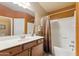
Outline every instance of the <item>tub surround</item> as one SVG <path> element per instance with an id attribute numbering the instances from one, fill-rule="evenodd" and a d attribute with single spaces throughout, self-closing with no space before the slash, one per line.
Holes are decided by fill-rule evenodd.
<path id="1" fill-rule="evenodd" d="M 20 36 L 20 37 L 17 37 L 17 36 L 8 36 L 8 37 L 6 37 L 7 39 L 3 39 L 4 37 L 2 37 L 3 40 L 0 41 L 0 55 L 4 55 L 5 57 L 6 55 L 23 55 L 23 56 L 25 55 L 28 56 L 28 55 L 43 55 L 43 37 L 42 36 L 30 36 L 30 35 Z M 18 53 L 17 51 L 19 51 Z M 12 54 L 11 52 L 13 52 Z M 40 50 L 38 51 L 38 50 Z M 23 52 L 21 53 L 21 52 Z M 41 43 L 41 44 L 40 44 Z M 37 51 L 37 52 L 36 51 Z M 39 52 L 40 51 L 40 52 Z M 41 51 L 42 51 L 42 52 Z M 25 52 L 26 52 L 26 53 Z M 36 52 L 36 53 L 35 52 Z M 39 52 L 39 53 L 38 52 Z M 41 53 L 40 53 L 41 52 Z"/>

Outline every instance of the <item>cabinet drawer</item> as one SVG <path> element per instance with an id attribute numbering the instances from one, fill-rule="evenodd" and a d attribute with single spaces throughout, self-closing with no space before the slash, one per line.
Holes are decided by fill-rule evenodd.
<path id="1" fill-rule="evenodd" d="M 38 40 L 38 44 L 41 43 L 43 43 L 43 39 L 39 39 L 41 40 Z"/>
<path id="2" fill-rule="evenodd" d="M 22 52 L 18 54 L 16 55 L 18 56 L 29 56 L 29 50 L 26 50 Z"/>
<path id="3" fill-rule="evenodd" d="M 14 47 L 0 52 L 0 56 L 11 56 L 16 54 L 22 51 L 22 46 L 16 46 L 18 47 Z"/>
<path id="4" fill-rule="evenodd" d="M 24 50 L 32 47 L 36 45 L 37 43 L 38 42 L 34 41 L 26 44 L 24 44 Z"/>

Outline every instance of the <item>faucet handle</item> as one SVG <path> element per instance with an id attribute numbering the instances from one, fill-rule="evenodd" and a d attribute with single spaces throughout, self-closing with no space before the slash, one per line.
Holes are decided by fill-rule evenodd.
<path id="1" fill-rule="evenodd" d="M 76 43 L 73 41 L 71 41 L 71 43 Z"/>
<path id="2" fill-rule="evenodd" d="M 69 47 L 73 47 L 74 49 L 74 45 L 71 45 L 70 43 Z"/>

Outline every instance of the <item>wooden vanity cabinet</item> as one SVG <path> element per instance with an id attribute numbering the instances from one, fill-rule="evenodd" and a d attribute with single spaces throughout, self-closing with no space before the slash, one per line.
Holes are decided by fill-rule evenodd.
<path id="1" fill-rule="evenodd" d="M 35 46 L 36 44 L 37 46 L 37 41 L 33 41 L 28 43 L 27 43 L 23 45 L 24 49 L 25 50 Z"/>
<path id="2" fill-rule="evenodd" d="M 21 52 L 22 50 L 22 46 L 15 46 L 17 47 L 13 47 L 6 50 L 0 51 L 0 56 L 12 56 L 17 54 Z"/>
<path id="3" fill-rule="evenodd" d="M 29 56 L 30 54 L 29 48 L 28 50 L 23 51 L 20 53 L 16 55 L 18 56 Z"/>
<path id="4" fill-rule="evenodd" d="M 37 41 L 37 45 L 33 47 L 32 48 L 32 56 L 43 56 L 44 52 L 43 47 L 43 39 L 41 39 Z"/>
<path id="5" fill-rule="evenodd" d="M 25 43 L 21 45 L 7 49 L 7 50 L 0 51 L 0 56 L 42 56 L 44 52 L 43 49 L 43 39 L 38 39 L 40 40 L 36 40 L 28 43 Z"/>
<path id="6" fill-rule="evenodd" d="M 41 39 L 37 41 L 39 43 L 37 44 L 43 43 L 43 39 Z"/>
<path id="7" fill-rule="evenodd" d="M 40 44 L 39 44 L 36 46 L 32 48 L 32 56 L 43 56 L 44 53 L 43 48 L 43 43 L 42 43 Z"/>

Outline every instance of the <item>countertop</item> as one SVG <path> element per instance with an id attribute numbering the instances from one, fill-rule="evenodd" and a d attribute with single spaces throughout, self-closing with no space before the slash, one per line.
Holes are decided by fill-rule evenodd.
<path id="1" fill-rule="evenodd" d="M 23 38 L 19 36 L 18 37 L 16 36 L 17 37 L 11 36 L 5 38 L 5 40 L 3 36 L 2 39 L 0 36 L 0 51 L 13 47 L 26 43 L 31 42 L 35 40 L 38 40 L 44 37 L 40 36 L 31 36 L 25 35 L 25 37 Z"/>

